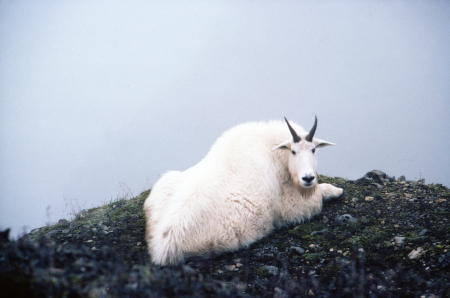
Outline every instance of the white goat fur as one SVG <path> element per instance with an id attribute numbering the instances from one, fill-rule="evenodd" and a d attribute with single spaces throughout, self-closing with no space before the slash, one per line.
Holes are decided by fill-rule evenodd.
<path id="1" fill-rule="evenodd" d="M 154 186 L 144 205 L 147 221 L 146 238 L 153 263 L 160 265 L 173 265 L 183 262 L 185 258 L 197 256 L 202 257 L 210 257 L 228 251 L 232 251 L 248 245 L 269 234 L 274 228 L 303 222 L 321 211 L 323 199 L 342 196 L 343 190 L 328 184 L 318 184 L 315 178 L 312 187 L 306 188 L 301 185 L 301 178 L 290 160 L 292 156 L 291 150 L 275 150 L 275 147 L 285 143 L 284 149 L 291 149 L 294 144 L 290 132 L 285 123 L 278 121 L 247 123 L 232 127 L 217 140 L 203 160 L 183 172 L 173 171 L 166 173 Z M 302 140 L 294 145 L 317 148 L 333 144 L 314 138 L 311 143 L 304 140 L 307 133 L 298 124 L 290 123 Z M 315 174 L 315 157 L 311 162 Z"/>

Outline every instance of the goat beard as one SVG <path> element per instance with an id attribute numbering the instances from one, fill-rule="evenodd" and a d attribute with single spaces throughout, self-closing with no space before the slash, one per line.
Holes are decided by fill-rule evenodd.
<path id="1" fill-rule="evenodd" d="M 298 190 L 304 198 L 308 198 L 314 195 L 315 191 L 317 187 L 317 180 L 311 187 L 307 188 L 303 187 L 301 183 L 300 179 L 298 175 L 292 175 L 292 180 L 294 184 Z"/>

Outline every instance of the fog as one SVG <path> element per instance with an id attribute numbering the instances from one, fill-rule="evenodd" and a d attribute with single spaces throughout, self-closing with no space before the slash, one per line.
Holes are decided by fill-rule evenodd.
<path id="1" fill-rule="evenodd" d="M 186 3 L 178 1 L 0 1 L 0 230 L 11 226 L 14 237 L 32 229 L 70 217 L 74 212 L 103 204 L 121 197 L 131 197 L 152 186 L 163 173 L 169 170 L 183 170 L 197 163 L 223 131 L 241 122 L 289 118 L 310 130 L 316 114 L 318 119 L 317 137 L 337 144 L 318 151 L 318 169 L 320 174 L 356 179 L 375 168 L 394 176 L 405 175 L 408 180 L 426 179 L 426 183 L 440 183 L 450 187 L 450 119 L 450 1 L 194 1 Z"/>

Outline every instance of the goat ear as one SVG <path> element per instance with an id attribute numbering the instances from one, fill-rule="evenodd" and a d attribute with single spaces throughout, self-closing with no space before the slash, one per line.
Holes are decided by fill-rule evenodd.
<path id="1" fill-rule="evenodd" d="M 273 148 L 272 149 L 272 150 L 281 149 L 291 149 L 291 141 L 289 140 L 286 141 Z"/>
<path id="2" fill-rule="evenodd" d="M 322 140 L 314 138 L 313 141 L 314 144 L 316 148 L 320 148 L 328 146 L 333 146 L 336 144 L 332 143 Z"/>

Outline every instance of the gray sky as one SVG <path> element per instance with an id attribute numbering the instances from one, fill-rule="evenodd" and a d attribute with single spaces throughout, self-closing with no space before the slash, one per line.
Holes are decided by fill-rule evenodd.
<path id="1" fill-rule="evenodd" d="M 216 138 L 225 130 L 240 122 L 289 118 L 309 130 L 316 114 L 318 118 L 316 137 L 337 143 L 335 147 L 321 149 L 318 157 L 319 173 L 355 179 L 376 168 L 392 176 L 406 175 L 407 180 L 425 178 L 427 183 L 441 183 L 450 187 L 450 141 L 448 137 L 450 102 L 450 1 L 203 1 L 191 3 L 172 1 L 0 1 L 0 201 L 0 228 L 13 227 L 13 235 L 68 217 L 73 205 L 90 208 L 127 194 L 136 195 L 148 188 L 167 170 L 183 170 L 195 164 L 205 155 Z"/>

